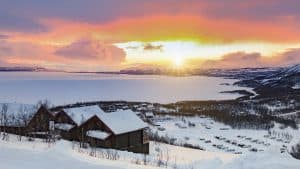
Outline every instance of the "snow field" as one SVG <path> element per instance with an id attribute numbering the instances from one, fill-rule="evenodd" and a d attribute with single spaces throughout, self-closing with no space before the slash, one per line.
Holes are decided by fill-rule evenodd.
<path id="1" fill-rule="evenodd" d="M 10 135 L 7 141 L 0 139 L 0 167 L 6 169 L 19 169 L 20 167 L 23 169 L 54 169 L 80 169 L 84 168 L 93 169 L 156 169 L 160 168 L 185 169 L 261 169 L 269 168 L 276 169 L 298 169 L 300 165 L 300 161 L 292 158 L 289 154 L 283 153 L 285 154 L 278 153 L 277 149 L 271 148 L 264 152 L 258 153 L 252 153 L 245 155 L 237 155 L 226 153 L 202 151 L 175 146 L 151 142 L 151 154 L 147 157 L 149 160 L 146 166 L 141 160 L 146 156 L 122 151 L 98 149 L 94 150 L 90 148 L 84 149 L 79 149 L 76 145 L 64 140 L 57 141 L 56 143 L 47 143 L 43 142 L 39 139 L 35 139 L 35 141 L 28 141 L 25 139 L 18 141 L 16 136 Z M 119 158 L 116 159 L 100 158 L 99 153 L 102 152 L 117 152 Z M 150 159 L 155 159 L 162 154 L 158 152 L 163 152 L 162 163 L 168 161 L 168 168 L 165 165 L 157 166 L 158 162 L 152 164 Z M 90 153 L 94 151 L 98 152 L 98 156 Z M 167 152 L 169 155 L 165 156 Z"/>
<path id="2" fill-rule="evenodd" d="M 284 153 L 288 153 L 288 148 L 295 144 L 299 139 L 300 135 L 300 131 L 288 128 L 281 130 L 279 124 L 269 131 L 265 130 L 237 129 L 233 129 L 229 126 L 216 122 L 210 118 L 190 117 L 169 117 L 157 116 L 153 120 L 156 126 L 151 126 L 151 132 L 163 137 L 174 138 L 176 145 L 180 145 L 187 144 L 202 148 L 208 151 L 219 152 L 225 152 L 235 154 L 239 154 L 260 153 L 274 147 L 280 152 Z"/>

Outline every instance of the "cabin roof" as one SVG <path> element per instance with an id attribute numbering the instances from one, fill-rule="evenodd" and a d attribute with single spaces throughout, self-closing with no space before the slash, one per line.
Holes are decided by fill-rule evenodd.
<path id="1" fill-rule="evenodd" d="M 88 120 L 92 117 L 100 113 L 101 113 L 102 109 L 101 111 L 100 107 L 95 105 L 96 106 L 88 106 L 72 108 L 66 108 L 62 110 L 79 126 Z"/>
<path id="2" fill-rule="evenodd" d="M 120 134 L 138 130 L 147 127 L 147 124 L 142 121 L 133 111 L 129 110 L 117 110 L 114 112 L 109 112 L 107 113 L 103 111 L 100 107 L 95 105 L 96 106 L 89 106 L 73 108 L 69 108 L 63 109 L 73 120 L 78 126 L 82 125 L 85 122 L 94 116 L 96 116 L 115 134 Z"/>
<path id="3" fill-rule="evenodd" d="M 129 110 L 122 110 L 118 109 L 118 110 L 114 112 L 104 113 L 99 114 L 99 118 L 116 134 L 120 134 L 129 132 L 134 131 L 148 127 L 147 126 L 147 124 L 140 119 L 133 111 Z"/>

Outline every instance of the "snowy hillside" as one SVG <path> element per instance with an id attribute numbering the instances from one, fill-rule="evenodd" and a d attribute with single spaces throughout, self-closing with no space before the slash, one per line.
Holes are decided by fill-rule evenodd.
<path id="1" fill-rule="evenodd" d="M 281 72 L 282 74 L 286 74 L 283 76 L 288 76 L 292 74 L 295 74 L 300 73 L 300 64 L 296 65 L 289 67 Z"/>
<path id="2" fill-rule="evenodd" d="M 109 159 L 102 155 L 109 151 L 108 150 L 98 149 L 94 151 L 87 149 L 79 149 L 70 142 L 64 141 L 59 141 L 53 144 L 44 143 L 37 139 L 33 142 L 24 141 L 16 141 L 15 137 L 11 134 L 9 141 L 0 140 L 0 160 L 1 168 L 6 169 L 35 169 L 81 169 L 83 168 L 94 169 L 153 169 L 166 168 L 165 165 L 159 166 L 157 165 L 161 163 L 151 163 L 151 159 L 161 159 L 162 163 L 168 162 L 168 168 L 189 169 L 213 169 L 217 168 L 222 169 L 263 169 L 272 167 L 272 169 L 295 169 L 299 167 L 299 161 L 294 159 L 287 154 L 280 154 L 276 153 L 276 150 L 272 150 L 258 154 L 240 155 L 233 155 L 224 153 L 208 152 L 161 144 L 150 143 L 152 148 L 150 154 L 147 158 L 146 166 L 142 160 L 145 156 L 126 152 L 117 151 L 119 157 L 117 160 Z M 164 156 L 161 156 L 159 152 L 164 152 Z M 165 152 L 169 155 L 167 157 Z"/>
<path id="3" fill-rule="evenodd" d="M 218 152 L 225 152 L 233 154 L 248 154 L 253 152 L 257 154 L 274 149 L 279 153 L 288 153 L 288 148 L 297 143 L 300 139 L 300 131 L 289 128 L 281 129 L 279 125 L 269 130 L 238 129 L 232 129 L 231 127 L 215 121 L 211 118 L 195 117 L 172 117 L 156 116 L 153 120 L 156 126 L 151 127 L 152 132 L 161 137 L 169 138 L 176 145 L 190 145 L 197 148 L 209 151 Z"/>

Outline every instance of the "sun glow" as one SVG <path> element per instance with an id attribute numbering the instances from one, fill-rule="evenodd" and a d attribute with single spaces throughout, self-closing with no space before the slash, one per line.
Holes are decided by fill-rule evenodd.
<path id="1" fill-rule="evenodd" d="M 126 63 L 129 64 L 141 63 L 150 64 L 155 64 L 159 63 L 168 66 L 168 65 L 176 67 L 190 66 L 195 64 L 204 60 L 218 60 L 223 56 L 227 54 L 237 52 L 256 53 L 260 53 L 264 57 L 274 56 L 274 54 L 282 52 L 288 48 L 296 48 L 300 47 L 300 44 L 278 44 L 258 42 L 251 42 L 223 44 L 203 44 L 191 41 L 165 41 L 145 42 L 141 42 L 133 41 L 131 42 L 120 43 L 114 44 L 118 47 L 123 49 L 126 53 Z M 148 45 L 148 49 L 144 47 Z"/>
<path id="2" fill-rule="evenodd" d="M 174 62 L 175 66 L 179 67 L 183 65 L 183 59 L 180 57 L 178 56 L 174 58 Z"/>

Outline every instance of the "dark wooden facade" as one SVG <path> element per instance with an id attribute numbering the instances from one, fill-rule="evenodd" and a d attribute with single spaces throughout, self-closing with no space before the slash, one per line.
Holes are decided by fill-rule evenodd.
<path id="1" fill-rule="evenodd" d="M 54 117 L 45 107 L 41 106 L 37 112 L 33 117 L 29 123 L 26 127 L 28 132 L 46 132 L 50 131 L 50 125 L 49 127 L 51 120 L 53 123 L 55 119 Z"/>
<path id="2" fill-rule="evenodd" d="M 49 132 L 50 127 L 49 125 L 50 121 L 53 121 L 54 123 L 54 117 L 45 107 L 41 106 L 35 114 L 30 120 L 28 124 L 25 126 L 0 126 L 0 130 L 4 132 L 20 135 L 32 135 L 29 133 L 38 132 Z M 45 136 L 35 135 L 37 137 L 43 137 Z"/>
<path id="3" fill-rule="evenodd" d="M 71 117 L 70 117 L 63 111 L 58 111 L 60 112 L 56 113 L 54 119 L 55 119 L 55 123 L 61 123 L 73 125 L 75 127 L 77 126 L 75 122 L 73 121 Z M 69 140 L 73 140 L 74 136 L 71 135 L 73 134 L 69 131 L 63 130 L 61 130 L 57 128 L 55 128 L 57 134 L 58 134 L 63 138 Z"/>
<path id="4" fill-rule="evenodd" d="M 132 151 L 130 152 L 149 154 L 149 146 L 148 139 L 147 135 L 144 131 L 144 129 L 140 129 L 138 130 L 120 134 L 116 134 L 102 121 L 96 115 L 92 117 L 80 125 L 79 126 L 73 121 L 71 117 L 67 115 L 64 111 L 60 111 L 55 114 L 50 113 L 46 108 L 42 106 L 38 110 L 30 121 L 27 126 L 21 127 L 11 126 L 13 127 L 8 127 L 0 126 L 0 130 L 10 133 L 22 135 L 30 135 L 34 137 L 45 137 L 44 135 L 34 134 L 29 133 L 43 133 L 41 132 L 50 133 L 51 129 L 50 123 L 63 123 L 73 125 L 75 126 L 68 131 L 56 129 L 55 130 L 61 137 L 67 140 L 83 142 L 88 143 L 93 147 L 111 148 L 114 149 Z M 89 130 L 95 130 L 105 132 L 110 134 L 108 137 L 102 140 L 102 139 L 91 137 L 86 135 Z"/>
<path id="5" fill-rule="evenodd" d="M 143 129 L 126 133 L 123 133 L 118 135 L 114 134 L 112 130 L 96 116 L 94 116 L 81 125 L 70 130 L 70 132 L 72 136 L 72 140 L 75 140 L 89 143 L 91 146 L 95 147 L 110 148 L 122 150 L 125 150 L 137 153 L 143 153 L 148 154 L 149 152 L 149 144 L 146 142 L 144 142 L 145 133 Z M 90 130 L 98 130 L 106 132 L 111 134 L 110 136 L 103 140 L 87 136 L 86 132 Z"/>
<path id="6" fill-rule="evenodd" d="M 58 111 L 60 112 L 56 113 L 54 119 L 55 119 L 55 123 L 68 123 L 66 124 L 76 125 L 76 124 L 72 119 L 72 118 L 67 115 L 64 111 Z"/>

